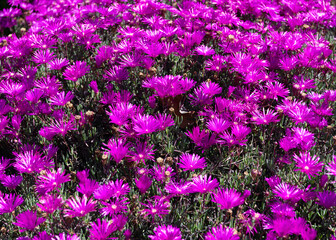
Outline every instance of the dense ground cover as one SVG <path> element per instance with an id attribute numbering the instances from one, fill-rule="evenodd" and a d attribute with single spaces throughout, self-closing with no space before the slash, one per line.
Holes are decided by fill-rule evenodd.
<path id="1" fill-rule="evenodd" d="M 9 7 L 0 11 L 0 231 L 0 239 L 153 239 L 157 240 L 200 239 L 335 239 L 336 203 L 335 181 L 336 171 L 335 141 L 336 62 L 335 55 L 336 9 L 332 2 L 325 0 L 249 0 L 172 1 L 52 0 L 8 0 Z"/>

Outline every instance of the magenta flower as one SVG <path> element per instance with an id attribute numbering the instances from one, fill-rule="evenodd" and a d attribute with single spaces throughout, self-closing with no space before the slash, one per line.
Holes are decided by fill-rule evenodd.
<path id="1" fill-rule="evenodd" d="M 238 240 L 240 239 L 238 234 L 236 230 L 231 228 L 226 228 L 222 226 L 224 225 L 220 225 L 217 227 L 213 227 L 210 232 L 207 233 L 205 237 L 205 240 Z"/>
<path id="2" fill-rule="evenodd" d="M 266 125 L 272 122 L 278 122 L 281 120 L 277 119 L 277 114 L 273 110 L 267 109 L 266 112 L 264 108 L 263 111 L 263 112 L 256 111 L 253 113 L 252 114 L 252 121 L 256 123 L 254 124 L 261 125 Z"/>
<path id="3" fill-rule="evenodd" d="M 215 51 L 211 48 L 207 46 L 203 45 L 201 45 L 195 49 L 195 52 L 199 55 L 205 56 L 214 55 L 215 53 Z"/>
<path id="4" fill-rule="evenodd" d="M 37 206 L 41 208 L 41 210 L 49 214 L 51 214 L 62 207 L 64 201 L 63 201 L 62 197 L 54 195 L 45 195 L 39 198 L 39 203 L 37 203 Z"/>
<path id="5" fill-rule="evenodd" d="M 326 166 L 327 173 L 325 174 L 329 175 L 333 175 L 336 176 L 336 156 L 333 156 L 334 161 L 330 163 L 328 163 L 330 164 Z"/>
<path id="6" fill-rule="evenodd" d="M 292 202 L 294 203 L 299 201 L 303 197 L 304 191 L 298 188 L 287 183 L 281 183 L 275 187 L 273 191 L 276 196 L 283 199 L 283 200 Z"/>
<path id="7" fill-rule="evenodd" d="M 202 194 L 210 192 L 216 188 L 217 188 L 219 184 L 217 180 L 218 179 L 211 179 L 211 176 L 208 177 L 207 175 L 199 175 L 198 177 L 194 177 L 190 187 L 191 188 L 191 192 L 197 192 Z"/>
<path id="8" fill-rule="evenodd" d="M 220 205 L 220 208 L 224 210 L 225 209 L 230 209 L 240 205 L 244 203 L 245 200 L 243 196 L 238 192 L 234 189 L 223 189 L 219 188 L 216 193 L 213 193 L 213 196 L 212 201 Z"/>
<path id="9" fill-rule="evenodd" d="M 218 118 L 216 117 L 212 119 L 207 123 L 207 127 L 211 130 L 218 134 L 225 132 L 231 125 L 230 121 L 227 120 L 223 118 Z"/>
<path id="10" fill-rule="evenodd" d="M 82 217 L 89 213 L 90 212 L 95 211 L 96 203 L 97 202 L 91 199 L 88 199 L 85 195 L 81 198 L 77 196 L 67 200 L 67 204 L 69 207 L 69 209 L 65 209 L 64 212 L 65 213 L 64 216 L 73 217 Z"/>
<path id="11" fill-rule="evenodd" d="M 136 186 L 138 187 L 141 193 L 142 194 L 143 194 L 148 190 L 152 183 L 152 180 L 146 175 L 142 175 L 139 179 L 135 179 Z"/>
<path id="12" fill-rule="evenodd" d="M 170 210 L 169 209 L 170 204 L 166 204 L 166 202 L 158 200 L 157 200 L 152 203 L 145 204 L 141 204 L 147 208 L 147 209 L 142 210 L 142 212 L 144 215 L 145 216 L 152 215 L 153 217 L 157 215 L 157 217 L 158 215 L 161 219 L 163 214 L 164 215 L 169 214 Z"/>
<path id="13" fill-rule="evenodd" d="M 208 148 L 216 143 L 216 139 L 214 135 L 210 135 L 206 130 L 200 130 L 200 128 L 198 126 L 192 129 L 194 130 L 190 131 L 189 131 L 185 134 L 191 139 L 192 139 L 196 146 L 198 146 L 206 149 L 207 148 Z"/>
<path id="14" fill-rule="evenodd" d="M 90 197 L 93 193 L 99 186 L 99 185 L 95 180 L 85 179 L 85 180 L 80 182 L 78 187 L 75 189 L 79 192 L 87 196 L 88 197 Z"/>
<path id="15" fill-rule="evenodd" d="M 64 76 L 66 80 L 70 80 L 76 82 L 79 78 L 83 76 L 88 72 L 90 71 L 90 67 L 88 66 L 87 66 L 86 62 L 78 61 L 76 61 L 74 65 L 67 67 L 64 72 Z"/>
<path id="16" fill-rule="evenodd" d="M 56 58 L 54 59 L 49 62 L 48 63 L 48 67 L 52 70 L 61 70 L 61 69 L 69 64 L 69 61 L 67 59 L 63 58 Z"/>
<path id="17" fill-rule="evenodd" d="M 19 172 L 24 173 L 28 173 L 39 172 L 44 169 L 51 166 L 50 164 L 45 157 L 42 156 L 42 154 L 36 151 L 32 150 L 28 151 L 26 151 L 19 153 L 15 153 L 16 156 L 14 166 Z"/>
<path id="18" fill-rule="evenodd" d="M 109 144 L 104 144 L 107 148 L 105 149 L 107 154 L 108 152 L 113 158 L 116 162 L 116 163 L 120 163 L 122 159 L 124 159 L 127 155 L 129 151 L 129 144 L 123 139 L 110 139 L 108 143 Z"/>
<path id="19" fill-rule="evenodd" d="M 336 206 L 336 194 L 335 192 L 326 191 L 318 193 L 317 197 L 319 201 L 318 204 L 328 209 L 332 207 Z"/>
<path id="20" fill-rule="evenodd" d="M 293 170 L 296 171 L 300 171 L 306 174 L 307 174 L 309 179 L 310 179 L 312 175 L 313 177 L 318 176 L 318 173 L 321 172 L 322 168 L 324 164 L 320 162 L 319 163 L 319 158 L 315 156 L 310 156 L 310 153 L 308 152 L 304 152 L 306 153 L 300 153 L 300 156 L 299 156 L 295 154 L 294 156 L 294 160 L 297 164 L 298 169 Z"/>
<path id="21" fill-rule="evenodd" d="M 114 232 L 117 230 L 117 226 L 115 225 L 113 221 L 108 221 L 104 219 L 102 221 L 99 217 L 97 220 L 97 224 L 96 222 L 92 222 L 91 224 L 90 235 L 90 239 L 97 240 L 105 240 L 110 239 L 109 236 Z"/>
<path id="22" fill-rule="evenodd" d="M 74 95 L 70 92 L 69 91 L 66 95 L 64 91 L 57 93 L 56 95 L 51 97 L 50 100 L 50 104 L 53 105 L 60 106 L 64 106 L 66 103 L 71 101 L 74 97 Z"/>
<path id="23" fill-rule="evenodd" d="M 180 163 L 178 163 L 180 168 L 185 169 L 182 171 L 188 171 L 188 170 L 192 171 L 196 169 L 204 169 L 206 166 L 206 160 L 195 154 L 183 153 L 180 157 Z"/>
<path id="24" fill-rule="evenodd" d="M 149 235 L 148 237 L 152 240 L 182 240 L 181 232 L 179 228 L 174 227 L 170 225 L 161 225 L 154 229 L 154 235 Z"/>
<path id="25" fill-rule="evenodd" d="M 17 216 L 17 222 L 14 222 L 13 224 L 22 228 L 24 228 L 20 230 L 20 232 L 29 231 L 33 231 L 37 226 L 45 221 L 45 219 L 43 218 L 38 218 L 35 212 L 28 210 L 22 213 Z"/>
<path id="26" fill-rule="evenodd" d="M 108 216 L 106 215 L 113 216 L 120 213 L 126 213 L 127 211 L 128 205 L 129 203 L 126 198 L 114 198 L 114 199 L 109 201 L 108 203 L 104 202 L 100 202 L 106 207 L 102 207 L 100 210 L 100 211 L 103 216 Z"/>
<path id="27" fill-rule="evenodd" d="M 160 77 L 154 77 L 148 80 L 144 81 L 143 86 L 143 87 L 147 88 L 151 88 L 155 90 L 160 98 L 171 96 L 173 97 L 184 93 L 191 89 L 196 83 L 196 82 L 192 80 L 187 78 L 183 79 L 182 76 L 178 76 L 166 75 L 168 76 Z"/>
<path id="28" fill-rule="evenodd" d="M 51 61 L 55 58 L 55 56 L 53 52 L 51 52 L 47 49 L 48 50 L 39 50 L 35 52 L 33 57 L 32 60 L 34 62 L 40 64 L 45 64 Z"/>
<path id="29" fill-rule="evenodd" d="M 150 115 L 141 115 L 139 114 L 133 118 L 134 127 L 134 131 L 137 132 L 138 135 L 148 134 L 157 131 L 160 127 L 160 122 L 152 116 Z"/>
<path id="30" fill-rule="evenodd" d="M 10 189 L 15 189 L 22 181 L 22 176 L 18 175 L 3 175 L 2 177 L 0 173 L 0 179 L 2 184 L 6 187 Z"/>
<path id="31" fill-rule="evenodd" d="M 185 195 L 189 193 L 190 192 L 190 188 L 191 184 L 190 182 L 186 182 L 182 180 L 178 183 L 179 182 L 170 181 L 165 187 L 166 192 L 170 193 L 168 194 L 179 195 Z"/>
<path id="32" fill-rule="evenodd" d="M 16 207 L 17 207 L 23 203 L 24 201 L 24 199 L 20 196 L 19 195 L 17 196 L 14 194 L 6 194 L 2 196 L 0 195 L 0 215 L 5 213 L 9 213 L 14 211 Z"/>
<path id="33" fill-rule="evenodd" d="M 44 194 L 54 190 L 59 190 L 57 189 L 61 187 L 61 184 L 65 183 L 70 181 L 70 176 L 69 174 L 65 175 L 64 171 L 60 168 L 58 168 L 57 171 L 53 170 L 49 170 L 44 174 L 46 175 L 40 175 L 36 185 L 36 191 L 41 194 L 44 195 Z"/>

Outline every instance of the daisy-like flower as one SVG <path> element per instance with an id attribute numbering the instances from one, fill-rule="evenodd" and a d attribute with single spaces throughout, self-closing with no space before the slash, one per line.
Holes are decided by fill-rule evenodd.
<path id="1" fill-rule="evenodd" d="M 236 230 L 235 229 L 223 227 L 223 225 L 219 225 L 218 227 L 213 227 L 210 232 L 207 233 L 205 237 L 205 240 L 238 240 L 240 239 L 238 234 Z"/>
<path id="2" fill-rule="evenodd" d="M 68 205 L 70 209 L 65 209 L 64 211 L 66 218 L 67 216 L 72 217 L 82 217 L 89 213 L 90 212 L 95 211 L 96 203 L 97 202 L 91 199 L 89 201 L 88 199 L 85 195 L 81 198 L 77 196 L 67 200 L 67 205 Z"/>
<path id="3" fill-rule="evenodd" d="M 195 49 L 195 52 L 199 55 L 207 56 L 212 55 L 216 54 L 215 53 L 215 51 L 211 48 L 207 46 L 203 45 L 201 45 Z"/>
<path id="4" fill-rule="evenodd" d="M 295 203 L 299 201 L 303 197 L 304 191 L 298 188 L 287 183 L 281 183 L 275 187 L 273 191 L 276 196 L 283 199 L 283 200 L 288 201 Z"/>
<path id="5" fill-rule="evenodd" d="M 206 130 L 200 130 L 200 128 L 198 126 L 192 129 L 194 130 L 190 131 L 189 131 L 185 134 L 191 139 L 192 139 L 195 144 L 200 147 L 207 148 L 216 143 L 216 140 L 214 135 L 210 135 Z"/>
<path id="6" fill-rule="evenodd" d="M 122 139 L 117 139 L 119 140 L 114 139 L 110 139 L 108 143 L 109 144 L 103 144 L 108 148 L 104 149 L 106 150 L 106 153 L 110 154 L 116 162 L 116 163 L 120 163 L 123 158 L 125 158 L 128 153 L 129 149 L 129 144 L 124 141 L 126 140 Z"/>
<path id="7" fill-rule="evenodd" d="M 6 187 L 11 189 L 15 189 L 22 181 L 22 176 L 18 175 L 7 175 L 1 176 L 1 173 L 0 175 L 0 179 L 2 184 Z"/>
<path id="8" fill-rule="evenodd" d="M 85 179 L 85 180 L 80 182 L 78 187 L 75 189 L 79 192 L 87 196 L 88 197 L 92 195 L 95 190 L 99 187 L 99 185 L 95 180 Z"/>
<path id="9" fill-rule="evenodd" d="M 109 79 L 107 80 L 118 82 L 116 83 L 121 83 L 123 81 L 127 80 L 129 76 L 128 70 L 120 66 L 115 66 L 109 69 L 110 70 L 105 70 L 105 75 L 103 75 L 103 77 Z"/>
<path id="10" fill-rule="evenodd" d="M 99 217 L 97 220 L 97 222 L 92 222 L 91 224 L 90 235 L 90 239 L 97 240 L 104 240 L 109 239 L 108 237 L 114 232 L 117 230 L 117 226 L 111 221 L 108 221 L 104 219 L 102 221 Z"/>
<path id="11" fill-rule="evenodd" d="M 134 150 L 130 152 L 129 156 L 131 161 L 138 162 L 136 163 L 141 163 L 141 162 L 145 164 L 145 160 L 153 160 L 154 158 L 154 156 L 153 145 L 148 145 L 148 143 L 146 142 L 137 142 Z"/>
<path id="12" fill-rule="evenodd" d="M 142 214 L 143 213 L 145 217 L 149 215 L 152 215 L 153 217 L 157 215 L 157 217 L 158 215 L 161 219 L 163 214 L 164 215 L 169 214 L 170 210 L 169 209 L 170 204 L 167 204 L 167 202 L 158 200 L 156 200 L 152 203 L 144 204 L 143 203 L 141 204 L 147 208 L 147 209 L 142 210 Z"/>
<path id="13" fill-rule="evenodd" d="M 40 135 L 44 137 L 48 140 L 52 140 L 52 139 L 54 136 L 59 134 L 61 134 L 64 138 L 68 131 L 75 130 L 76 130 L 75 125 L 71 119 L 67 122 L 63 119 L 59 120 L 54 120 L 51 126 L 43 127 L 39 132 Z"/>
<path id="14" fill-rule="evenodd" d="M 263 112 L 256 111 L 253 113 L 252 114 L 252 121 L 256 123 L 254 124 L 261 125 L 266 125 L 272 122 L 277 122 L 281 121 L 277 118 L 277 113 L 270 109 L 267 109 L 266 112 L 264 108 L 263 111 Z"/>
<path id="15" fill-rule="evenodd" d="M 52 70 L 61 70 L 61 69 L 69 64 L 69 61 L 67 59 L 63 58 L 57 58 L 55 59 L 54 59 L 48 62 L 48 67 Z"/>
<path id="16" fill-rule="evenodd" d="M 42 156 L 42 154 L 36 151 L 32 150 L 28 151 L 24 151 L 20 153 L 14 153 L 16 156 L 14 166 L 19 172 L 24 173 L 28 173 L 39 172 L 45 168 L 50 167 L 50 165 L 46 158 Z"/>
<path id="17" fill-rule="evenodd" d="M 329 175 L 333 175 L 336 176 L 336 156 L 333 156 L 333 159 L 334 161 L 328 164 L 330 165 L 326 166 L 327 173 L 325 174 Z"/>
<path id="18" fill-rule="evenodd" d="M 74 97 L 74 95 L 70 92 L 69 91 L 66 95 L 64 91 L 61 92 L 59 92 L 55 95 L 50 98 L 50 104 L 53 105 L 60 106 L 64 106 L 66 103 L 71 101 Z"/>
<path id="19" fill-rule="evenodd" d="M 320 162 L 319 163 L 319 158 L 316 156 L 311 156 L 309 152 L 304 152 L 299 154 L 301 155 L 299 156 L 295 154 L 294 156 L 294 160 L 297 164 L 298 169 L 293 170 L 296 171 L 300 171 L 308 175 L 308 177 L 310 180 L 312 175 L 314 177 L 319 175 L 317 174 L 321 171 L 324 164 Z"/>
<path id="20" fill-rule="evenodd" d="M 47 50 L 39 50 L 35 52 L 33 57 L 32 60 L 34 62 L 40 64 L 45 64 L 49 62 L 55 58 L 55 57 L 54 53 L 49 51 L 49 49 L 45 49 Z"/>
<path id="21" fill-rule="evenodd" d="M 44 222 L 46 220 L 43 218 L 38 218 L 36 212 L 35 212 L 28 210 L 24 212 L 19 214 L 17 217 L 17 221 L 13 223 L 13 224 L 22 228 L 24 228 L 19 231 L 22 232 L 27 231 L 31 231 L 35 229 L 38 225 Z"/>
<path id="22" fill-rule="evenodd" d="M 138 187 L 141 193 L 142 194 L 143 194 L 148 190 L 152 183 L 152 180 L 146 175 L 142 175 L 139 179 L 135 179 L 136 186 Z"/>
<path id="23" fill-rule="evenodd" d="M 241 194 L 234 189 L 223 189 L 219 188 L 213 195 L 212 201 L 219 204 L 221 209 L 230 209 L 243 204 L 245 199 L 244 198 Z"/>
<path id="24" fill-rule="evenodd" d="M 90 71 L 90 68 L 91 67 L 87 66 L 86 62 L 78 61 L 76 61 L 74 65 L 67 67 L 64 72 L 65 79 L 76 82 L 79 78 L 83 76 L 88 72 Z"/>
<path id="25" fill-rule="evenodd" d="M 196 83 L 196 82 L 190 79 L 186 78 L 181 78 L 183 77 L 178 75 L 178 76 L 166 75 L 168 76 L 160 77 L 154 77 L 147 80 L 143 82 L 143 87 L 147 88 L 151 88 L 155 90 L 160 98 L 168 97 L 171 96 L 173 97 L 184 93 L 191 89 Z"/>
<path id="26" fill-rule="evenodd" d="M 114 199 L 107 203 L 105 202 L 100 202 L 106 207 L 102 207 L 100 210 L 100 211 L 103 216 L 108 216 L 106 215 L 113 216 L 119 213 L 126 213 L 127 211 L 128 206 L 127 205 L 129 202 L 128 203 L 126 198 L 117 199 L 119 198 L 114 198 Z"/>
<path id="27" fill-rule="evenodd" d="M 37 203 L 37 206 L 41 208 L 41 210 L 49 214 L 51 214 L 62 207 L 64 201 L 63 201 L 62 197 L 54 195 L 45 195 L 39 198 L 39 203 Z"/>
<path id="28" fill-rule="evenodd" d="M 154 229 L 154 235 L 149 235 L 148 237 L 152 240 L 182 240 L 181 232 L 179 228 L 174 227 L 170 225 L 161 225 Z"/>
<path id="29" fill-rule="evenodd" d="M 192 171 L 196 169 L 204 169 L 206 166 L 206 160 L 203 158 L 202 158 L 196 154 L 183 153 L 180 157 L 180 163 L 177 164 L 184 170 L 182 171 L 188 171 L 188 170 Z"/>
<path id="30" fill-rule="evenodd" d="M 16 207 L 17 207 L 23 203 L 24 201 L 24 200 L 21 196 L 13 194 L 5 194 L 4 196 L 0 196 L 0 215 L 5 213 L 9 213 L 14 211 Z"/>
<path id="31" fill-rule="evenodd" d="M 190 187 L 192 192 L 197 192 L 203 194 L 211 191 L 215 189 L 219 184 L 217 180 L 218 179 L 211 179 L 211 176 L 207 177 L 207 175 L 200 175 L 200 176 L 193 178 L 193 180 Z"/>
<path id="32" fill-rule="evenodd" d="M 160 128 L 160 124 L 157 119 L 150 115 L 143 115 L 139 114 L 133 118 L 134 127 L 135 133 L 136 131 L 139 135 L 148 134 L 156 131 Z"/>
<path id="33" fill-rule="evenodd" d="M 216 118 L 211 119 L 207 124 L 208 129 L 209 129 L 213 131 L 218 134 L 225 132 L 231 125 L 230 121 L 227 120 L 223 118 L 218 117 L 220 118 L 214 117 Z"/>
<path id="34" fill-rule="evenodd" d="M 174 195 L 184 195 L 189 194 L 190 190 L 191 184 L 190 182 L 186 182 L 182 180 L 178 183 L 178 182 L 171 181 L 167 184 L 165 188 L 166 192 L 167 192 Z"/>
<path id="35" fill-rule="evenodd" d="M 336 194 L 335 192 L 326 191 L 318 193 L 317 197 L 319 201 L 318 204 L 328 209 L 332 207 L 336 206 Z"/>
<path id="36" fill-rule="evenodd" d="M 36 191 L 43 195 L 48 192 L 52 191 L 56 189 L 56 190 L 64 183 L 70 181 L 70 176 L 69 174 L 65 175 L 64 171 L 60 168 L 58 168 L 57 171 L 53 170 L 49 170 L 44 174 L 46 175 L 40 175 L 36 185 Z"/>

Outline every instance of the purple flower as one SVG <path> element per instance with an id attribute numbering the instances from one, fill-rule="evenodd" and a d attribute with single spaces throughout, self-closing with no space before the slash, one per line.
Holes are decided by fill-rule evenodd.
<path id="1" fill-rule="evenodd" d="M 303 197 L 304 191 L 298 188 L 287 183 L 281 183 L 275 187 L 273 191 L 276 196 L 281 198 L 286 201 L 289 201 L 295 203 L 299 201 Z"/>
<path id="2" fill-rule="evenodd" d="M 244 197 L 238 192 L 234 189 L 223 189 L 219 188 L 213 195 L 212 201 L 219 204 L 221 209 L 230 209 L 240 205 L 244 203 Z"/>
<path id="3" fill-rule="evenodd" d="M 135 179 L 136 186 L 138 187 L 142 195 L 143 194 L 148 190 L 148 189 L 151 185 L 152 184 L 152 180 L 146 175 L 144 175 L 139 178 L 140 179 Z"/>
<path id="4" fill-rule="evenodd" d="M 149 235 L 148 237 L 152 240 L 182 240 L 181 232 L 179 228 L 174 227 L 170 225 L 161 225 L 154 229 L 154 235 Z"/>
<path id="5" fill-rule="evenodd" d="M 65 79 L 70 80 L 76 82 L 79 78 L 83 76 L 88 72 L 90 71 L 90 67 L 88 66 L 87 66 L 86 62 L 78 61 L 76 61 L 74 65 L 67 67 L 64 72 Z"/>
<path id="6" fill-rule="evenodd" d="M 183 171 L 188 171 L 188 170 L 192 171 L 196 169 L 204 169 L 206 166 L 206 160 L 195 154 L 183 153 L 180 157 L 180 163 L 178 163 L 179 167 L 183 169 Z"/>
<path id="7" fill-rule="evenodd" d="M 296 171 L 300 171 L 306 174 L 307 174 L 309 179 L 310 179 L 312 175 L 313 177 L 318 176 L 318 173 L 321 172 L 322 168 L 324 164 L 320 162 L 319 163 L 319 158 L 315 156 L 310 156 L 310 153 L 308 152 L 304 152 L 306 153 L 300 153 L 300 156 L 299 156 L 295 154 L 294 156 L 294 160 L 297 164 L 298 169 L 293 170 Z"/>
<path id="8" fill-rule="evenodd" d="M 4 196 L 0 196 L 0 215 L 5 213 L 9 213 L 14 211 L 16 207 L 17 207 L 23 203 L 24 201 L 24 199 L 20 196 L 19 195 L 17 196 L 14 194 L 5 194 Z"/>
<path id="9" fill-rule="evenodd" d="M 191 188 L 191 192 L 197 192 L 202 194 L 210 192 L 216 188 L 217 188 L 219 184 L 217 180 L 215 179 L 211 179 L 211 176 L 207 177 L 207 175 L 199 175 L 198 177 L 194 177 L 190 188 Z"/>
<path id="10" fill-rule="evenodd" d="M 108 203 L 104 202 L 101 202 L 101 204 L 105 206 L 100 209 L 100 211 L 103 216 L 108 216 L 106 215 L 113 216 L 119 213 L 126 213 L 128 208 L 127 204 L 129 204 L 129 202 L 125 202 L 128 200 L 125 198 L 114 198 L 114 199 L 109 201 Z"/>
<path id="11" fill-rule="evenodd" d="M 330 164 L 326 166 L 327 173 L 325 174 L 329 175 L 333 175 L 336 176 L 336 154 L 334 157 L 333 155 L 333 159 L 334 161 L 330 163 L 328 163 Z"/>
<path id="12" fill-rule="evenodd" d="M 59 187 L 64 183 L 70 181 L 70 176 L 69 174 L 65 175 L 64 171 L 60 168 L 58 168 L 57 171 L 53 170 L 49 170 L 44 174 L 46 175 L 40 175 L 36 185 L 36 191 L 41 194 L 44 195 L 44 194 L 54 190 L 58 190 Z"/>
<path id="13" fill-rule="evenodd" d="M 51 97 L 50 100 L 50 104 L 53 105 L 60 106 L 64 106 L 66 103 L 71 101 L 74 97 L 74 95 L 70 92 L 69 91 L 66 95 L 64 91 L 57 93 L 56 95 Z"/>
<path id="14" fill-rule="evenodd" d="M 95 211 L 96 203 L 97 202 L 91 199 L 89 201 L 88 199 L 85 195 L 81 198 L 77 196 L 67 200 L 67 205 L 68 205 L 70 209 L 65 209 L 64 212 L 66 217 L 82 217 L 89 213 L 90 212 Z"/>
<path id="15" fill-rule="evenodd" d="M 41 210 L 49 214 L 51 214 L 62 207 L 64 201 L 63 201 L 62 197 L 54 195 L 45 195 L 39 198 L 39 203 L 37 203 L 37 206 L 41 208 Z"/>
<path id="16" fill-rule="evenodd" d="M 199 55 L 207 56 L 212 55 L 216 54 L 215 53 L 215 51 L 211 48 L 207 46 L 203 45 L 201 45 L 195 49 L 195 52 Z"/>
<path id="17" fill-rule="evenodd" d="M 190 188 L 191 184 L 190 182 L 186 182 L 182 180 L 178 183 L 178 182 L 171 181 L 167 184 L 165 188 L 166 192 L 167 192 L 173 195 L 185 195 L 189 193 L 190 192 Z"/>
<path id="18" fill-rule="evenodd" d="M 319 200 L 318 204 L 328 209 L 332 207 L 336 206 L 336 193 L 334 192 L 325 191 L 323 192 L 319 192 L 317 196 Z"/>
<path id="19" fill-rule="evenodd" d="M 139 114 L 133 118 L 134 127 L 134 131 L 138 133 L 138 135 L 148 134 L 157 131 L 160 127 L 160 122 L 152 116 L 150 115 L 143 115 Z"/>
<path id="20" fill-rule="evenodd" d="M 15 189 L 22 181 L 22 176 L 18 175 L 2 175 L 4 176 L 0 176 L 1 183 L 6 187 L 11 189 Z"/>
<path id="21" fill-rule="evenodd" d="M 113 158 L 116 162 L 116 163 L 120 163 L 122 159 L 126 157 L 128 153 L 129 149 L 129 144 L 123 139 L 110 139 L 107 145 L 105 144 L 103 144 L 107 147 L 106 150 L 107 152 L 105 153 L 109 153 Z"/>
<path id="22" fill-rule="evenodd" d="M 222 226 L 224 225 L 220 225 L 217 227 L 213 227 L 210 232 L 207 233 L 205 237 L 205 240 L 238 240 L 240 239 L 238 234 L 236 230 L 231 228 L 226 228 Z"/>
<path id="23" fill-rule="evenodd" d="M 91 224 L 90 235 L 90 239 L 97 240 L 105 240 L 110 239 L 109 236 L 114 232 L 117 230 L 117 226 L 115 225 L 113 221 L 108 221 L 104 219 L 102 221 L 99 217 L 97 220 L 97 222 L 92 222 Z"/>
<path id="24" fill-rule="evenodd" d="M 24 228 L 20 230 L 20 232 L 29 231 L 33 231 L 37 226 L 45 221 L 45 219 L 43 218 L 38 218 L 35 212 L 28 210 L 22 213 L 17 216 L 17 222 L 14 222 L 13 224 L 22 228 Z"/>

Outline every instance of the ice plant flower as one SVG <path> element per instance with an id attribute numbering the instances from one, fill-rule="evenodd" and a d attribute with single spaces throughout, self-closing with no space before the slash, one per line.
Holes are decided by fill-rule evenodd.
<path id="1" fill-rule="evenodd" d="M 112 222 L 114 221 L 108 221 L 104 219 L 102 221 L 99 217 L 97 220 L 97 222 L 92 222 L 91 224 L 90 235 L 90 239 L 97 240 L 105 240 L 110 239 L 109 236 L 114 232 L 117 230 L 117 226 Z"/>
<path id="2" fill-rule="evenodd" d="M 235 229 L 223 227 L 223 225 L 218 225 L 220 226 L 214 227 L 205 235 L 205 240 L 238 240 L 240 239 L 238 234 L 236 230 Z"/>
<path id="3" fill-rule="evenodd" d="M 225 189 L 219 188 L 213 195 L 212 201 L 219 204 L 221 209 L 230 209 L 243 204 L 245 200 L 243 196 L 238 192 L 234 189 Z"/>
<path id="4" fill-rule="evenodd" d="M 30 211 L 32 210 L 27 210 L 27 211 L 20 213 L 17 217 L 17 221 L 13 223 L 13 224 L 22 228 L 24 228 L 20 230 L 20 232 L 29 231 L 33 231 L 35 228 L 36 227 L 45 221 L 45 219 L 43 218 L 38 218 L 36 212 Z"/>
<path id="5" fill-rule="evenodd" d="M 0 193 L 0 215 L 5 213 L 9 213 L 14 211 L 16 207 L 17 207 L 23 203 L 24 201 L 24 200 L 21 196 L 13 194 L 6 194 L 3 196 L 2 197 Z"/>
<path id="6" fill-rule="evenodd" d="M 319 201 L 318 204 L 328 209 L 332 207 L 336 206 L 336 193 L 334 192 L 325 191 L 323 192 L 318 193 L 317 197 Z"/>
<path id="7" fill-rule="evenodd" d="M 188 171 L 188 170 L 192 171 L 196 169 L 204 169 L 206 166 L 206 160 L 198 155 L 196 154 L 183 153 L 180 157 L 180 163 L 178 163 L 179 167 L 183 169 L 183 171 Z"/>
<path id="8" fill-rule="evenodd" d="M 174 227 L 170 225 L 163 225 L 156 227 L 154 230 L 154 235 L 149 235 L 148 237 L 152 240 L 182 240 L 181 232 L 179 228 Z"/>
<path id="9" fill-rule="evenodd" d="M 288 201 L 295 203 L 299 201 L 303 197 L 304 191 L 298 188 L 287 183 L 281 183 L 275 187 L 273 191 L 276 196 L 283 199 L 283 200 Z"/>
<path id="10" fill-rule="evenodd" d="M 76 82 L 79 78 L 83 76 L 88 72 L 90 71 L 90 67 L 88 66 L 87 66 L 86 62 L 78 61 L 76 61 L 74 65 L 70 66 L 65 69 L 64 74 L 65 79 L 70 80 Z"/>
<path id="11" fill-rule="evenodd" d="M 211 191 L 218 187 L 219 183 L 218 183 L 217 179 L 211 179 L 211 176 L 208 177 L 207 175 L 199 175 L 198 177 L 194 177 L 191 184 L 190 188 L 192 192 L 197 192 L 203 194 Z"/>
<path id="12" fill-rule="evenodd" d="M 294 160 L 297 164 L 298 169 L 293 170 L 296 171 L 300 171 L 306 174 L 307 174 L 309 179 L 310 179 L 312 175 L 313 177 L 318 176 L 318 173 L 321 172 L 322 168 L 324 164 L 320 162 L 319 163 L 319 158 L 315 156 L 311 156 L 309 152 L 304 152 L 299 154 L 301 155 L 299 156 L 295 154 L 294 156 Z"/>
<path id="13" fill-rule="evenodd" d="M 69 209 L 65 209 L 64 212 L 65 214 L 63 215 L 70 217 L 82 217 L 89 213 L 90 212 L 95 211 L 96 203 L 97 202 L 91 199 L 88 199 L 85 195 L 81 198 L 77 196 L 67 200 L 67 204 L 69 207 Z"/>
<path id="14" fill-rule="evenodd" d="M 64 171 L 60 168 L 58 168 L 57 171 L 53 170 L 49 170 L 44 174 L 46 175 L 40 175 L 38 181 L 36 185 L 36 191 L 43 195 L 48 192 L 52 191 L 56 189 L 56 190 L 64 183 L 70 181 L 70 176 L 69 174 L 65 175 Z"/>
<path id="15" fill-rule="evenodd" d="M 326 166 L 327 175 L 332 175 L 336 176 L 336 156 L 333 156 L 333 162 L 329 163 L 330 164 Z"/>

